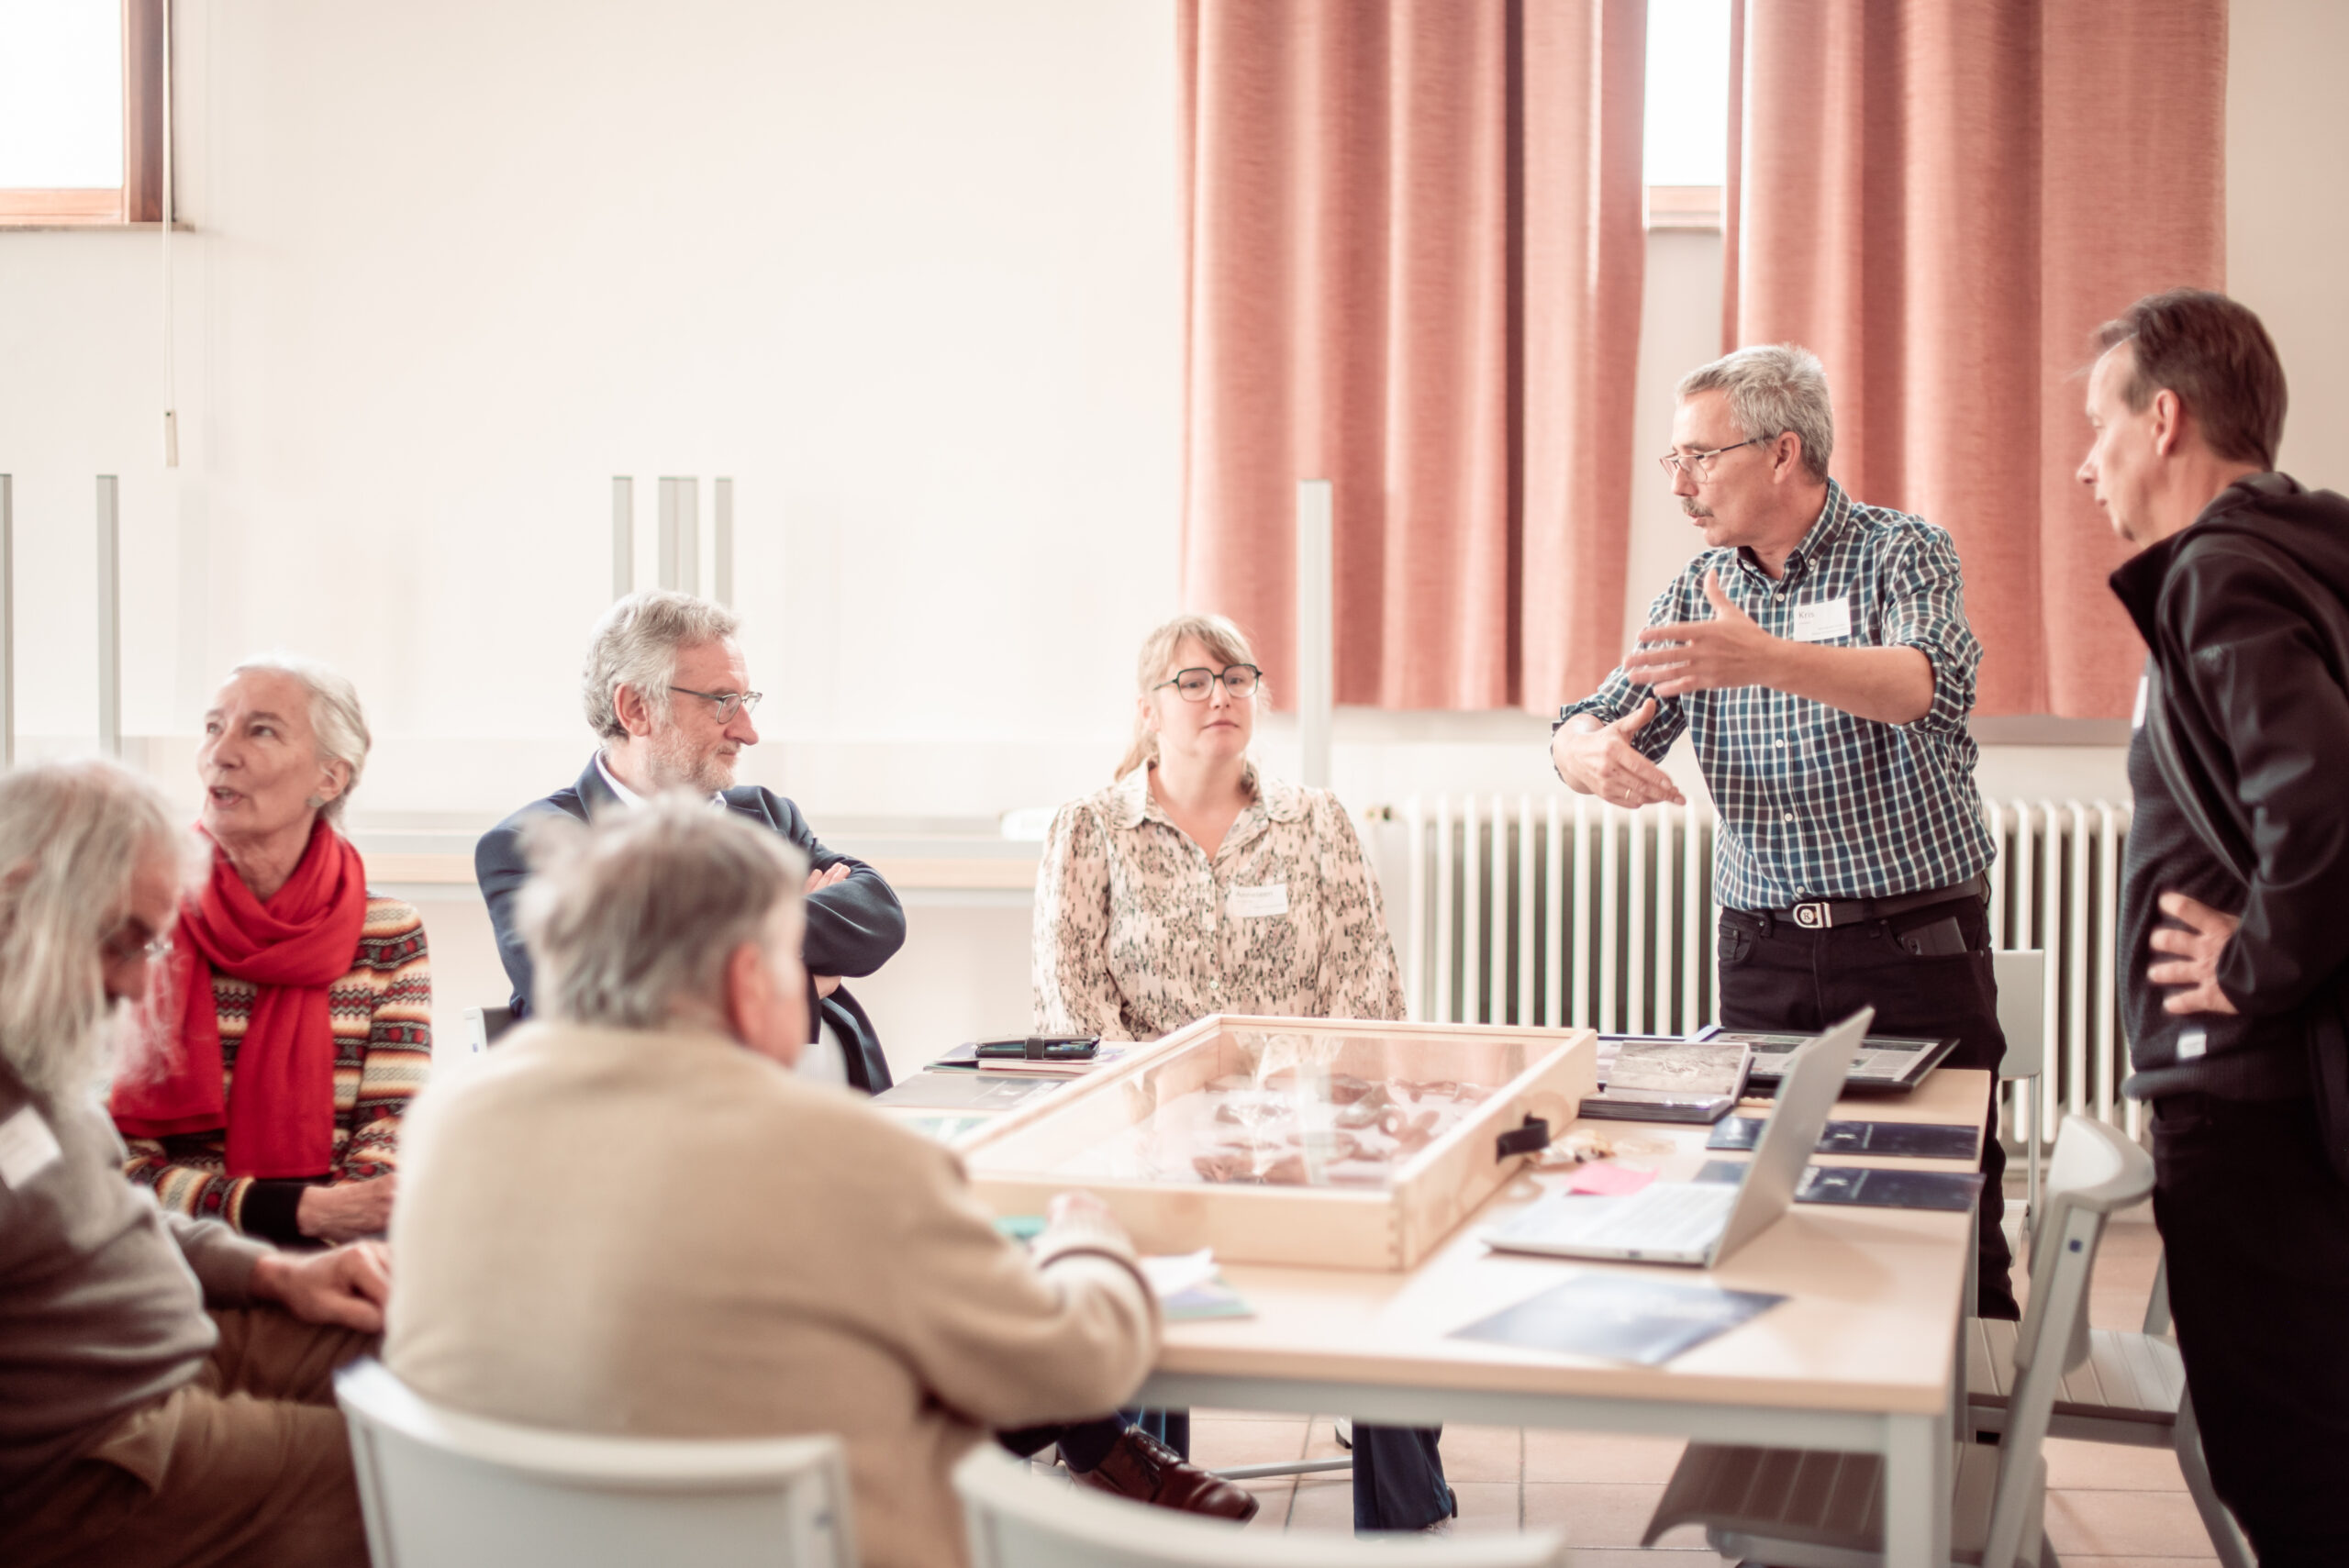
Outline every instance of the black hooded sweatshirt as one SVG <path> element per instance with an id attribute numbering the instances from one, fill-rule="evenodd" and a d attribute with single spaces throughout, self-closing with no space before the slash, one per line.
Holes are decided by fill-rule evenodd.
<path id="1" fill-rule="evenodd" d="M 2331 1006 L 2349 973 L 2349 499 L 2266 472 L 2224 489 L 2188 528 L 2136 555 L 2110 578 L 2150 648 L 2128 765 L 2137 805 L 2126 851 L 2118 933 L 2119 981 L 2134 1071 L 2123 1092 L 2143 1099 L 2191 1090 L 2235 1100 L 2277 1100 L 2310 1094 L 2305 1018 L 2311 1006 Z M 2164 922 L 2156 897 L 2179 891 L 2243 919 L 2219 962 L 2218 982 L 2239 1015 L 2170 1016 L 2143 973 L 2155 958 L 2149 934 Z M 2180 790 L 2191 791 L 2231 857 L 2252 872 L 2247 885 L 2193 828 Z M 2149 705 L 2163 705 L 2182 765 L 2159 766 L 2152 741 Z"/>

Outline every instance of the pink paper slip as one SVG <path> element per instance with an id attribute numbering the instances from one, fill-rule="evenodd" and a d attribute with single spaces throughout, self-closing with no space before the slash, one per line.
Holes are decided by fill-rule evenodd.
<path id="1" fill-rule="evenodd" d="M 1640 1191 L 1655 1178 L 1654 1171 L 1631 1169 L 1609 1162 L 1600 1162 L 1579 1166 L 1564 1189 L 1570 1193 L 1613 1196 L 1627 1195 Z"/>

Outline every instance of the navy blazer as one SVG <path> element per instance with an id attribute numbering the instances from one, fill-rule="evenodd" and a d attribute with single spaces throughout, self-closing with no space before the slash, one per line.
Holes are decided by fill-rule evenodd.
<path id="1" fill-rule="evenodd" d="M 739 784 L 722 794 L 728 808 L 785 837 L 806 853 L 814 871 L 845 863 L 851 875 L 807 897 L 802 959 L 807 971 L 811 1041 L 820 1022 L 829 1022 L 842 1043 L 849 1080 L 871 1095 L 891 1086 L 890 1072 L 870 1021 L 844 986 L 819 999 L 815 991 L 814 975 L 864 976 L 875 972 L 900 950 L 906 934 L 903 910 L 894 892 L 874 867 L 824 848 L 793 802 L 762 786 Z M 529 873 L 520 846 L 524 825 L 554 811 L 584 822 L 621 804 L 593 757 L 574 784 L 521 808 L 480 838 L 475 851 L 476 875 L 490 913 L 502 961 L 514 988 L 510 1006 L 517 1022 L 533 1012 L 533 966 L 515 924 L 515 898 Z"/>

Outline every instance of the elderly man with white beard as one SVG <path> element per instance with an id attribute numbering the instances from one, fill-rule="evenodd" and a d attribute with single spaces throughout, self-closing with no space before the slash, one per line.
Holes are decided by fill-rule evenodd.
<path id="1" fill-rule="evenodd" d="M 18 1568 L 65 1562 L 344 1565 L 365 1562 L 366 1547 L 342 1420 L 331 1399 L 333 1369 L 373 1347 L 389 1290 L 385 1253 L 373 1242 L 308 1254 L 284 1254 L 215 1223 L 164 1211 L 123 1175 L 124 1149 L 102 1102 L 124 1026 L 159 969 L 191 865 L 190 841 L 154 787 L 108 763 L 29 767 L 0 778 L 0 1560 Z"/>

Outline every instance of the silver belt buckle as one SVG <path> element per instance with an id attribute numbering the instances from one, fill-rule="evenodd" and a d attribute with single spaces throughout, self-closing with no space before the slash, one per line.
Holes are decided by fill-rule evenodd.
<path id="1" fill-rule="evenodd" d="M 1831 902 L 1822 900 L 1798 903 L 1792 907 L 1795 923 L 1801 928 L 1813 929 L 1831 928 L 1832 924 Z"/>

